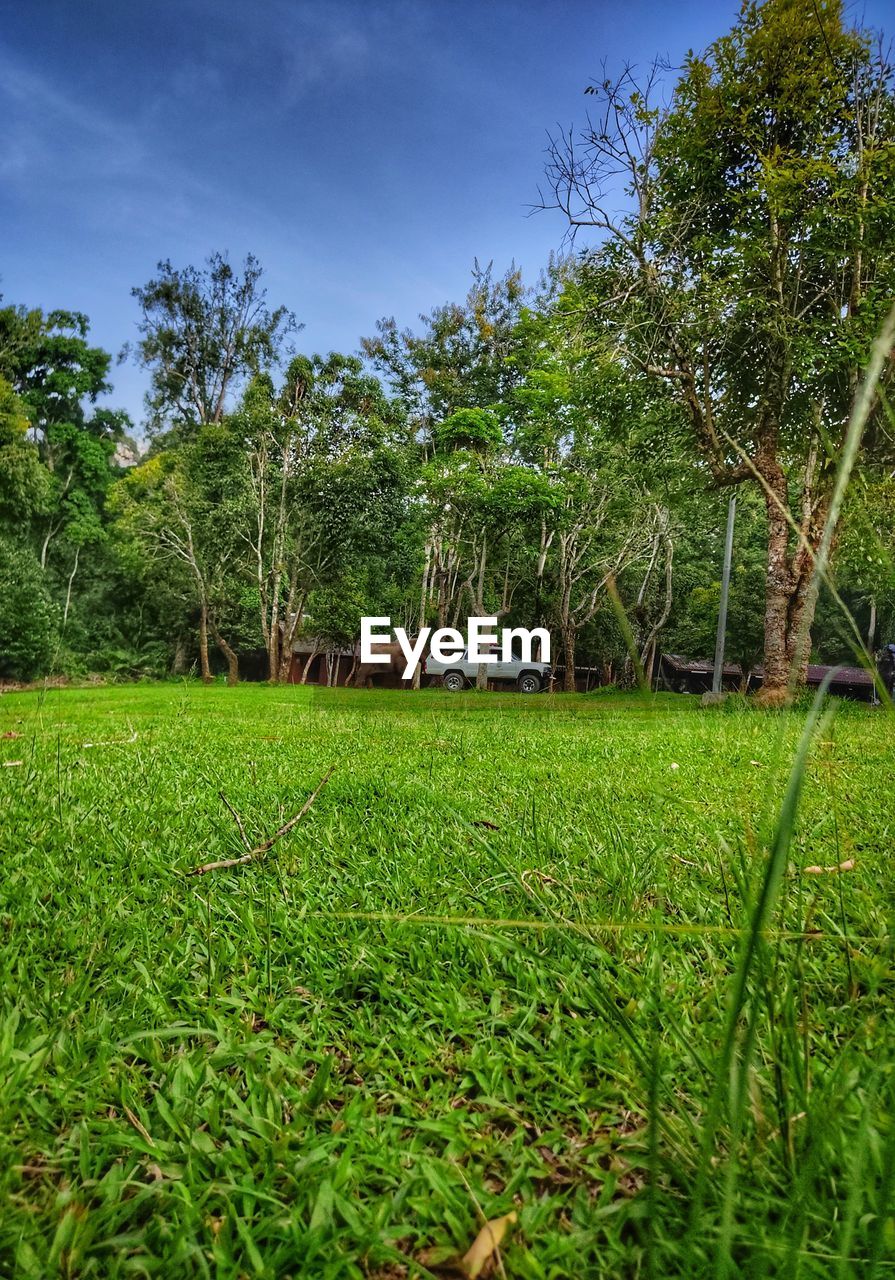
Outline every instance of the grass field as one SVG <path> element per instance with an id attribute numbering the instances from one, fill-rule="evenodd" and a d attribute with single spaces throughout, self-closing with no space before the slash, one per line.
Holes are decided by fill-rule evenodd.
<path id="1" fill-rule="evenodd" d="M 807 713 L 700 707 L 687 698 L 462 696 L 182 684 L 11 694 L 0 699 L 0 1275 L 22 1277 L 397 1277 L 447 1274 L 487 1219 L 518 1212 L 493 1266 L 508 1277 L 895 1276 L 895 1054 L 893 900 L 895 718 L 869 707 L 842 705 L 817 730 L 784 798 Z M 302 821 L 256 863 L 189 878 L 194 865 L 244 851 L 222 792 L 256 845 L 295 813 L 333 763 L 334 774 Z M 841 875 L 805 872 L 855 860 Z"/>

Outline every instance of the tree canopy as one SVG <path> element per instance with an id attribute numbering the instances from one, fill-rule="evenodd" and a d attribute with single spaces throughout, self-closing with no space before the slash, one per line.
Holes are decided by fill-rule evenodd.
<path id="1" fill-rule="evenodd" d="M 895 88 L 883 41 L 851 26 L 836 0 L 746 0 L 733 27 L 674 71 L 657 63 L 640 77 L 630 67 L 586 86 L 591 112 L 582 128 L 552 140 L 544 205 L 560 210 L 573 243 L 534 283 L 475 261 L 466 297 L 434 306 L 410 327 L 385 317 L 356 353 L 298 351 L 300 328 L 287 304 L 268 302 L 261 264 L 250 254 L 238 268 L 217 251 L 200 266 L 159 262 L 154 278 L 134 289 L 140 337 L 130 353 L 148 372 L 147 418 L 141 432 L 111 406 L 111 355 L 91 342 L 88 318 L 76 311 L 0 306 L 0 568 L 7 593 L 0 628 L 4 677 L 93 668 L 126 674 L 188 670 L 289 679 L 299 641 L 352 650 L 363 614 L 390 614 L 411 630 L 455 624 L 466 614 L 495 614 L 504 625 L 547 626 L 556 638 L 568 690 L 582 665 L 624 682 L 664 650 L 710 657 L 717 611 L 726 494 L 740 488 L 727 652 L 747 670 L 762 662 L 766 688 L 779 691 L 815 656 L 859 659 L 894 628 L 892 352 L 886 351 L 839 523 L 833 489 L 867 363 L 895 299 Z M 814 602 L 813 568 L 820 546 L 831 547 L 833 596 Z"/>

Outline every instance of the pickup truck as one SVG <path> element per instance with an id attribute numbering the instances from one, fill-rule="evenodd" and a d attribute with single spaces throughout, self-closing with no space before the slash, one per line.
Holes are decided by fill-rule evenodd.
<path id="1" fill-rule="evenodd" d="M 487 680 L 513 683 L 519 692 L 530 694 L 549 687 L 553 676 L 550 664 L 538 661 L 524 661 L 515 659 L 507 662 L 501 660 L 489 662 L 486 666 Z M 479 664 L 469 661 L 467 649 L 461 655 L 446 662 L 436 661 L 431 655 L 425 659 L 424 669 L 425 675 L 441 677 L 442 687 L 452 692 L 459 692 L 469 683 L 475 683 Z"/>

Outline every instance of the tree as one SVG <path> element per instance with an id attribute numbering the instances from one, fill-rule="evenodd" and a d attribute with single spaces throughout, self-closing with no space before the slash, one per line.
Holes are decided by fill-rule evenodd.
<path id="1" fill-rule="evenodd" d="M 426 444 L 431 444 L 434 428 L 452 413 L 465 409 L 484 409 L 507 402 L 517 375 L 511 358 L 518 343 L 516 327 L 526 295 L 520 272 L 512 265 L 502 277 L 494 279 L 492 263 L 483 269 L 476 260 L 472 274 L 472 285 L 463 304 L 448 303 L 421 317 L 422 333 L 399 329 L 393 318 L 379 320 L 377 337 L 362 340 L 362 350 L 406 406 L 409 419 Z"/>
<path id="2" fill-rule="evenodd" d="M 40 460 L 37 448 L 27 437 L 29 426 L 25 406 L 8 381 L 0 376 L 0 531 L 21 538 L 48 506 L 50 495 L 49 477 Z"/>
<path id="3" fill-rule="evenodd" d="M 49 670 L 58 640 L 58 609 L 49 594 L 44 576 L 34 555 L 27 547 L 15 545 L 0 536 L 0 676 L 28 680 Z"/>
<path id="4" fill-rule="evenodd" d="M 221 253 L 213 253 L 201 269 L 191 266 L 178 270 L 167 260 L 157 263 L 158 277 L 131 291 L 141 307 L 140 337 L 136 350 L 140 363 L 151 372 L 151 387 L 146 399 L 151 422 L 157 428 L 169 417 L 182 426 L 221 422 L 232 400 L 251 376 L 277 364 L 285 335 L 296 327 L 294 317 L 283 305 L 270 310 L 266 302 L 266 290 L 261 285 L 262 267 L 250 253 L 239 275 Z"/>
<path id="5" fill-rule="evenodd" d="M 865 35 L 845 28 L 836 0 L 748 0 L 733 31 L 715 42 L 705 55 L 689 55 L 667 110 L 656 105 L 657 72 L 639 86 L 630 71 L 590 88 L 601 108 L 580 139 L 554 139 L 551 156 L 552 201 L 575 228 L 594 227 L 603 239 L 590 258 L 596 324 L 614 340 L 631 367 L 665 384 L 684 412 L 702 463 L 718 486 L 754 482 L 763 493 L 767 522 L 764 646 L 765 688 L 775 696 L 807 662 L 813 559 L 827 521 L 833 474 L 860 374 L 895 287 L 895 110 L 890 67 Z M 613 195 L 622 186 L 630 199 L 619 209 Z"/>
<path id="6" fill-rule="evenodd" d="M 520 570 L 526 562 L 523 550 L 553 499 L 545 478 L 513 459 L 508 442 L 493 410 L 465 409 L 448 416 L 435 430 L 436 450 L 434 458 L 423 468 L 422 477 L 429 520 L 423 588 L 423 617 L 430 601 L 437 610 L 439 624 L 457 627 L 464 602 L 472 615 L 504 617 L 511 609 Z M 477 688 L 487 687 L 487 665 L 482 663 L 477 671 Z"/>
<path id="7" fill-rule="evenodd" d="M 334 353 L 293 358 L 279 392 L 268 377 L 257 377 L 250 386 L 232 425 L 245 442 L 251 490 L 251 528 L 247 533 L 271 682 L 288 678 L 292 648 L 310 592 L 328 585 L 350 564 L 359 544 L 369 546 L 388 518 L 400 524 L 404 485 L 397 462 L 406 441 L 402 406 L 385 394 L 378 380 L 366 373 L 359 358 Z"/>
<path id="8" fill-rule="evenodd" d="M 0 311 L 0 376 L 15 395 L 32 448 L 26 448 L 20 430 L 8 441 L 6 459 L 12 465 L 6 484 L 27 485 L 32 495 L 25 527 L 42 569 L 55 577 L 64 593 L 63 629 L 68 621 L 74 583 L 85 548 L 101 546 L 105 539 L 104 503 L 112 478 L 111 462 L 116 443 L 130 424 L 126 414 L 96 405 L 99 397 L 111 389 L 107 380 L 111 356 L 88 342 L 89 323 L 82 313 L 57 310 L 47 313 L 8 306 Z"/>
<path id="9" fill-rule="evenodd" d="M 525 521 L 545 495 L 536 495 L 537 478 L 514 467 L 508 412 L 513 388 L 520 376 L 513 357 L 520 344 L 518 323 L 526 295 L 520 273 L 513 267 L 496 279 L 491 264 L 484 268 L 475 263 L 471 288 L 463 304 L 448 303 L 421 317 L 422 332 L 400 331 L 392 319 L 380 321 L 378 337 L 363 341 L 364 352 L 403 400 L 424 462 L 419 479 L 419 508 L 426 522 L 414 627 L 422 628 L 431 612 L 441 626 L 456 622 L 464 604 L 480 615 L 486 608 L 501 615 L 509 610 L 524 558 L 524 541 L 509 536 L 519 520 Z M 487 669 L 482 665 L 477 683 L 486 682 Z"/>
<path id="10" fill-rule="evenodd" d="M 656 408 L 644 390 L 609 353 L 594 351 L 577 327 L 577 278 L 573 264 L 567 264 L 554 278 L 550 294 L 542 299 L 538 312 L 525 312 L 519 326 L 525 340 L 516 360 L 523 376 L 514 392 L 514 447 L 519 457 L 547 481 L 552 500 L 542 508 L 536 571 L 536 606 L 546 607 L 563 640 L 564 690 L 574 692 L 577 639 L 605 604 L 607 584 L 643 559 L 647 568 L 636 595 L 634 618 L 645 659 L 668 616 L 671 604 L 671 568 L 673 549 L 668 512 L 649 493 L 660 455 L 665 473 L 675 465 L 675 454 L 665 432 L 661 456 L 650 443 L 646 463 L 637 453 L 645 432 L 660 436 L 649 421 Z M 665 564 L 665 602 L 656 614 L 650 612 L 649 590 L 655 571 Z"/>
<path id="11" fill-rule="evenodd" d="M 247 549 L 250 514 L 250 484 L 243 443 L 225 424 L 203 426 L 191 441 L 158 453 L 128 473 L 119 486 L 115 503 L 118 538 L 139 547 L 142 559 L 169 566 L 169 580 L 198 618 L 200 671 L 205 682 L 212 680 L 208 640 L 210 636 L 227 662 L 229 685 L 237 684 L 239 676 L 238 650 L 231 633 L 240 626 L 242 588 L 248 565 Z"/>

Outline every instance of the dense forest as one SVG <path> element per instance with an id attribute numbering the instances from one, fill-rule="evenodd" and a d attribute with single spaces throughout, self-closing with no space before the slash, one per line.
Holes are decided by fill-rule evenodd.
<path id="1" fill-rule="evenodd" d="M 492 613 L 505 625 L 549 626 L 571 686 L 575 664 L 599 666 L 607 680 L 630 681 L 636 658 L 649 668 L 659 649 L 707 657 L 714 646 L 727 496 L 738 493 L 727 655 L 747 668 L 763 662 L 770 688 L 809 658 L 851 661 L 859 648 L 895 638 L 895 418 L 890 400 L 895 251 L 895 93 L 881 42 L 844 24 L 837 5 L 747 4 L 735 29 L 674 73 L 625 73 L 587 86 L 591 112 L 581 133 L 553 138 L 541 200 L 566 248 L 535 281 L 476 262 L 466 298 L 435 307 L 410 330 L 384 318 L 355 354 L 302 354 L 299 299 L 269 300 L 260 263 L 215 253 L 197 267 L 160 262 L 154 279 L 134 288 L 138 338 L 121 353 L 149 371 L 146 421 L 139 428 L 108 404 L 114 355 L 92 345 L 87 316 L 4 300 L 0 312 L 0 678 L 26 680 L 49 673 L 129 677 L 187 673 L 284 680 L 299 632 L 337 648 L 355 644 L 362 615 L 387 615 L 410 630 Z M 835 479 L 875 342 L 878 371 L 847 495 L 833 530 Z M 831 553 L 830 587 L 815 602 L 811 572 L 826 531 Z"/>

